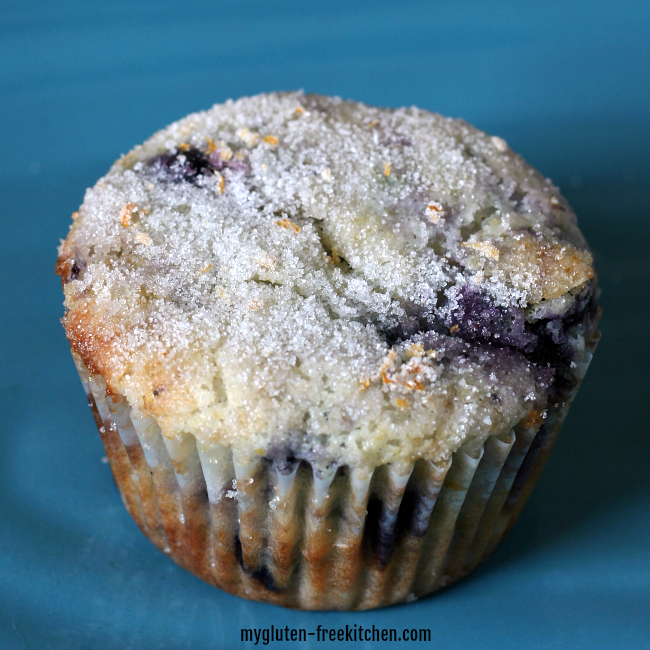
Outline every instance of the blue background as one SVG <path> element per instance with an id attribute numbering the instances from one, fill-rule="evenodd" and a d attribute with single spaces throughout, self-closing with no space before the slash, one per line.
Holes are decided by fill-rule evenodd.
<path id="1" fill-rule="evenodd" d="M 156 0 L 148 2 L 3 2 L 0 11 L 0 288 L 3 306 L 0 327 L 0 648 L 196 649 L 237 648 L 240 627 L 374 625 L 385 627 L 430 627 L 434 648 L 650 648 L 650 438 L 648 429 L 650 190 L 650 4 L 646 2 L 446 2 L 359 0 L 185 3 Z M 452 588 L 416 603 L 368 613 L 306 613 L 247 602 L 213 589 L 177 567 L 144 539 L 120 502 L 59 323 L 62 295 L 54 273 L 55 250 L 85 192 L 120 154 L 173 120 L 226 99 L 263 91 L 297 88 L 391 106 L 412 104 L 464 119 L 500 136 L 560 186 L 578 214 L 583 230 L 593 247 L 603 293 L 602 343 L 540 482 L 516 527 L 485 566 Z M 311 642 L 287 647 L 328 647 Z"/>

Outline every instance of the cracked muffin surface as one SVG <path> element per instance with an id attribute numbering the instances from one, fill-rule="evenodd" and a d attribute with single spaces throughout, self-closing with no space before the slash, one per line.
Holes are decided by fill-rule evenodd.
<path id="1" fill-rule="evenodd" d="M 57 266 L 65 287 L 65 329 L 72 346 L 91 372 L 104 377 L 108 391 L 127 398 L 136 417 L 153 417 L 167 438 L 192 433 L 200 443 L 215 442 L 274 459 L 303 458 L 318 466 L 337 465 L 365 466 L 447 459 L 462 445 L 480 447 L 488 436 L 526 419 L 538 426 L 577 380 L 581 353 L 596 321 L 596 290 L 592 259 L 572 211 L 557 189 L 499 139 L 463 123 L 415 108 L 381 109 L 329 97 L 288 93 L 261 95 L 219 105 L 176 122 L 127 154 L 88 192 L 59 251 Z"/>

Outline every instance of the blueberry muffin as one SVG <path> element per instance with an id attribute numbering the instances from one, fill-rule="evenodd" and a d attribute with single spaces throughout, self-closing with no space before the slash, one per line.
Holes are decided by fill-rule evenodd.
<path id="1" fill-rule="evenodd" d="M 415 599 L 460 578 L 488 556 L 514 521 L 540 471 L 589 362 L 597 339 L 597 293 L 592 258 L 572 211 L 557 189 L 499 139 L 462 122 L 415 108 L 382 109 L 329 97 L 287 92 L 229 101 L 170 125 L 120 159 L 87 194 L 59 251 L 57 266 L 65 291 L 64 327 L 125 505 L 147 537 L 179 564 L 222 589 L 247 598 L 304 609 L 364 609 Z"/>

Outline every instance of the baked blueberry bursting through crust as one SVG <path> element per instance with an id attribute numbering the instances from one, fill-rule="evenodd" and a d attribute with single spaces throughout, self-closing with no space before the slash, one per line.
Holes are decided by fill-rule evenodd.
<path id="1" fill-rule="evenodd" d="M 149 162 L 153 175 L 163 182 L 195 182 L 199 176 L 203 176 L 206 173 L 213 173 L 217 168 L 210 160 L 208 155 L 192 147 L 188 147 L 185 151 L 177 150 L 172 153 L 165 153 L 152 158 Z"/>
<path id="2" fill-rule="evenodd" d="M 420 462 L 446 464 L 459 449 L 478 458 L 487 440 L 516 428 L 533 433 L 510 468 L 513 475 L 503 511 L 513 511 L 541 452 L 549 444 L 583 375 L 598 318 L 597 287 L 591 257 L 573 213 L 556 188 L 495 137 L 491 137 L 462 122 L 415 109 L 379 109 L 333 98 L 290 93 L 265 95 L 227 103 L 177 122 L 119 160 L 86 196 L 56 263 L 66 294 L 64 325 L 75 355 L 115 400 L 123 400 L 140 437 L 155 429 L 174 448 L 191 437 L 200 455 L 216 445 L 233 450 L 243 467 L 252 458 L 262 459 L 263 476 L 306 483 L 311 480 L 351 485 L 354 470 L 374 471 L 363 528 L 363 551 L 383 572 L 396 549 L 425 538 L 438 496 Z M 290 588 L 267 550 L 253 557 L 241 530 L 229 530 L 228 552 L 270 599 Z M 383 489 L 389 467 L 408 474 L 401 493 Z M 346 519 L 345 502 L 333 496 L 327 520 Z M 262 489 L 272 503 L 275 488 L 269 478 Z M 379 601 L 361 599 L 355 606 L 375 606 Z"/>

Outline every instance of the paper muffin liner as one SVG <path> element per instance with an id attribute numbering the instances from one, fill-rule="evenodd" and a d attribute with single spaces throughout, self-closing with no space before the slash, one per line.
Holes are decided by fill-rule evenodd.
<path id="1" fill-rule="evenodd" d="M 338 466 L 324 472 L 304 461 L 283 468 L 264 457 L 246 458 L 234 451 L 216 443 L 199 443 L 189 434 L 177 439 L 165 439 L 153 418 L 136 418 L 125 399 L 108 393 L 101 375 L 91 375 L 79 357 L 73 354 L 124 504 L 145 535 L 178 564 L 217 587 L 245 598 L 301 609 L 370 609 L 422 597 L 459 579 L 485 560 L 512 526 L 541 471 L 597 344 L 597 335 L 591 338 L 577 366 L 578 384 L 538 429 L 527 428 L 524 423 L 489 437 L 478 451 L 458 450 L 447 463 L 421 460 L 410 466 L 383 465 L 370 470 Z"/>

